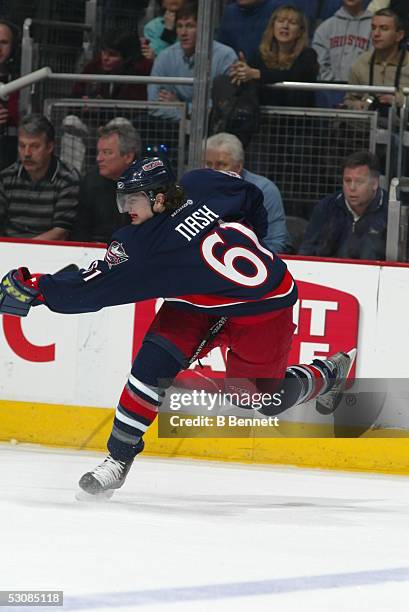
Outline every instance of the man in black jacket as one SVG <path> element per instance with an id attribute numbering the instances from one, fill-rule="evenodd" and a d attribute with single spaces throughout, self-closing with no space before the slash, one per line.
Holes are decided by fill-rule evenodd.
<path id="1" fill-rule="evenodd" d="M 379 163 L 375 155 L 365 150 L 350 155 L 345 161 L 343 167 L 343 191 L 324 197 L 314 209 L 298 254 L 355 259 L 383 260 L 385 256 L 388 204 L 387 195 L 379 186 Z"/>

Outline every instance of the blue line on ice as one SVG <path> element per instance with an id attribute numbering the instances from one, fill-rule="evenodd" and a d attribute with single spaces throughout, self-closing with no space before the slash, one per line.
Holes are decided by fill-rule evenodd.
<path id="1" fill-rule="evenodd" d="M 152 604 L 194 601 L 217 600 L 232 598 L 319 590 L 374 585 L 387 582 L 402 582 L 409 581 L 409 567 L 324 575 L 295 577 L 245 582 L 213 584 L 199 586 L 153 589 L 142 591 L 135 591 L 89 595 L 70 597 L 64 597 L 64 611 L 85 610 L 104 607 L 109 608 L 115 608 L 131 606 L 135 607 Z"/>

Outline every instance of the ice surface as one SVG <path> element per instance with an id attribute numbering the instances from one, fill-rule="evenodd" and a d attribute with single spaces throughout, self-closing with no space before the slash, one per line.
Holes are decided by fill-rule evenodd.
<path id="1" fill-rule="evenodd" d="M 148 610 L 152 612 L 227 612 L 290 611 L 299 612 L 408 611 L 409 592 L 409 478 L 403 477 L 181 460 L 138 457 L 123 488 L 104 504 L 86 504 L 75 501 L 78 477 L 101 461 L 102 454 L 50 449 L 26 445 L 0 444 L 0 590 L 52 589 L 64 591 L 64 610 Z M 1 608 L 1 610 L 35 610 L 40 608 Z"/>

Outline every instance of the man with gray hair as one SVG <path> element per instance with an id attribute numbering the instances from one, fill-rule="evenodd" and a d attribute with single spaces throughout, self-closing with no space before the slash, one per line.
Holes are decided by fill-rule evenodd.
<path id="1" fill-rule="evenodd" d="M 99 136 L 97 144 L 97 166 L 88 172 L 81 181 L 80 190 L 78 220 L 73 235 L 73 240 L 108 243 L 113 232 L 124 224 L 123 217 L 118 210 L 116 202 L 116 181 L 123 173 L 126 168 L 141 154 L 141 138 L 131 122 L 124 118 L 119 117 L 112 120 L 98 130 Z"/>
<path id="2" fill-rule="evenodd" d="M 206 166 L 215 170 L 236 172 L 245 180 L 256 185 L 264 194 L 264 206 L 267 212 L 268 228 L 264 241 L 265 246 L 274 252 L 288 252 L 291 248 L 291 239 L 287 230 L 284 210 L 280 191 L 274 183 L 265 177 L 250 172 L 244 168 L 244 150 L 241 141 L 234 135 L 222 132 L 208 138 L 206 148 Z"/>
<path id="3" fill-rule="evenodd" d="M 79 184 L 79 176 L 76 170 L 66 164 L 54 154 L 54 127 L 46 117 L 41 115 L 28 115 L 20 122 L 18 130 L 18 161 L 0 172 L 0 235 L 4 236 L 40 240 L 67 240 L 77 215 Z"/>

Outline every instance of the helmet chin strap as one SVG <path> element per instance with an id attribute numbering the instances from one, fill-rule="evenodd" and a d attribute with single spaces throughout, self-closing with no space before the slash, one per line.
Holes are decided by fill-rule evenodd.
<path id="1" fill-rule="evenodd" d="M 154 208 L 154 206 L 156 202 L 156 197 L 158 193 L 161 193 L 158 191 L 156 192 L 152 190 L 150 190 L 145 192 L 148 197 L 153 215 L 157 215 L 161 213 L 155 211 Z"/>
<path id="2" fill-rule="evenodd" d="M 150 203 L 151 209 L 153 214 L 158 214 L 154 211 L 154 207 L 156 200 L 156 195 L 154 191 L 152 190 L 150 190 L 145 192 L 148 197 Z"/>

